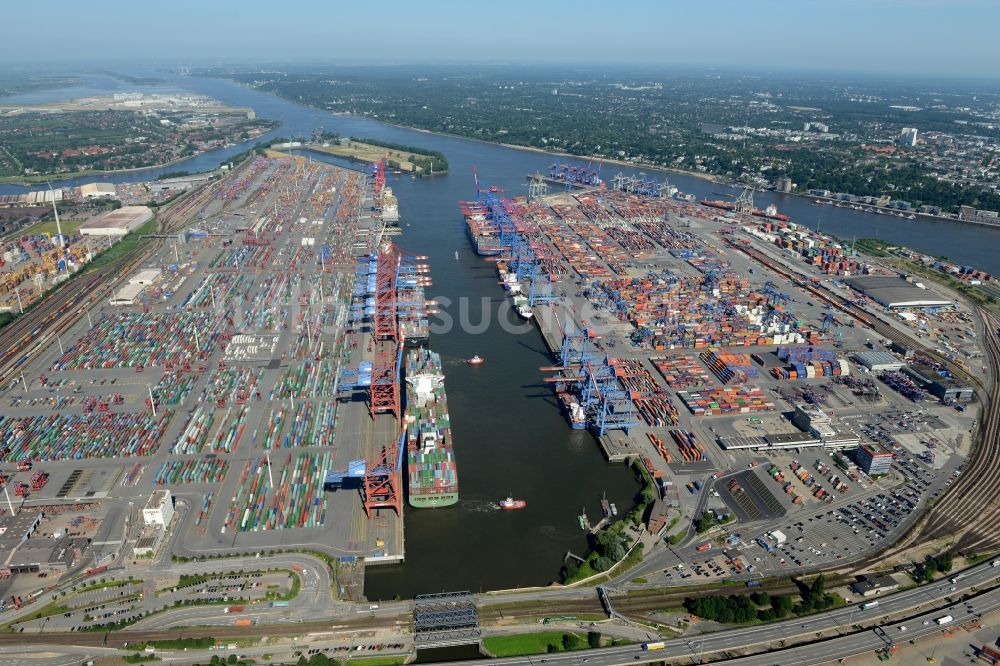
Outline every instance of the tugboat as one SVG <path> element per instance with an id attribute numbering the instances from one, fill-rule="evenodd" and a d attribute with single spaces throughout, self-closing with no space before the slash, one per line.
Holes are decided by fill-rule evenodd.
<path id="1" fill-rule="evenodd" d="M 472 358 L 465 360 L 470 365 L 481 365 L 485 359 L 475 354 Z"/>
<path id="2" fill-rule="evenodd" d="M 498 502 L 499 508 L 505 510 L 515 510 L 524 509 L 526 506 L 526 500 L 514 499 L 509 496 L 507 498 Z"/>

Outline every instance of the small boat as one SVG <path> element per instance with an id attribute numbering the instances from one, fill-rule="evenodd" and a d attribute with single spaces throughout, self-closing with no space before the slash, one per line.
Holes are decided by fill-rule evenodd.
<path id="1" fill-rule="evenodd" d="M 475 354 L 473 357 L 466 360 L 467 364 L 472 365 L 480 365 L 484 363 L 485 359 Z"/>
<path id="2" fill-rule="evenodd" d="M 459 260 L 459 255 L 457 251 L 455 251 L 454 256 L 455 256 L 455 260 Z"/>
<path id="3" fill-rule="evenodd" d="M 618 511 L 615 503 L 611 502 L 610 505 L 611 514 L 612 516 L 616 516 L 618 515 Z"/>
<path id="4" fill-rule="evenodd" d="M 514 499 L 509 496 L 507 498 L 498 502 L 498 508 L 505 510 L 515 510 L 524 509 L 526 506 L 526 500 Z"/>

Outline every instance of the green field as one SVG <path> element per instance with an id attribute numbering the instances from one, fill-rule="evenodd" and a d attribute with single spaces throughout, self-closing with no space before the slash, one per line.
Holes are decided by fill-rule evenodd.
<path id="1" fill-rule="evenodd" d="M 497 657 L 505 657 L 547 653 L 551 651 L 559 652 L 563 650 L 563 636 L 569 632 L 543 632 L 491 637 L 483 639 L 484 647 L 492 654 Z M 586 646 L 586 637 L 576 634 L 584 646 Z"/>
<path id="2" fill-rule="evenodd" d="M 25 235 L 29 235 L 48 234 L 50 237 L 56 235 L 56 224 L 54 220 L 47 220 L 35 224 L 22 230 L 12 233 L 7 237 L 19 237 Z M 63 234 L 69 235 L 75 232 L 81 225 L 83 221 L 77 220 L 61 220 L 60 224 Z"/>

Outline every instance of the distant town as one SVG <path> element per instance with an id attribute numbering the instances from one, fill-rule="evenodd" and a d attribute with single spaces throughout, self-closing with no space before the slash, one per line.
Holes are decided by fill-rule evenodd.
<path id="1" fill-rule="evenodd" d="M 1000 102 L 997 98 L 943 85 L 930 92 L 920 82 L 880 84 L 845 77 L 806 81 L 788 76 L 760 76 L 725 72 L 699 73 L 623 71 L 612 68 L 599 72 L 576 68 L 570 73 L 529 66 L 491 68 L 488 76 L 470 76 L 463 69 L 442 67 L 420 68 L 327 68 L 305 72 L 290 66 L 265 73 L 236 68 L 203 70 L 206 74 L 232 76 L 244 84 L 333 111 L 362 114 L 388 122 L 491 141 L 534 147 L 599 160 L 613 160 L 707 174 L 733 184 L 798 193 L 844 193 L 843 201 L 994 225 L 1000 207 Z"/>
<path id="2" fill-rule="evenodd" d="M 91 97 L 54 104 L 0 107 L 0 179 L 12 182 L 36 182 L 51 176 L 65 177 L 92 173 L 157 166 L 257 137 L 274 127 L 275 123 L 257 118 L 253 110 L 225 108 L 220 102 L 203 96 L 132 93 L 128 92 L 104 97 Z"/>

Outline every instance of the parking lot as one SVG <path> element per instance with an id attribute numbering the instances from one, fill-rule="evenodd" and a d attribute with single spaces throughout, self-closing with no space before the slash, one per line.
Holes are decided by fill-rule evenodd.
<path id="1" fill-rule="evenodd" d="M 218 605 L 221 617 L 228 615 L 226 604 L 261 604 L 290 593 L 295 574 L 285 571 L 235 573 L 175 577 L 171 580 L 115 580 L 109 577 L 103 577 L 82 583 L 64 598 L 59 598 L 59 607 L 44 617 L 19 623 L 14 628 L 18 631 L 56 630 L 69 631 L 82 631 L 105 627 L 117 623 L 132 623 L 152 613 L 176 606 L 199 605 Z"/>

